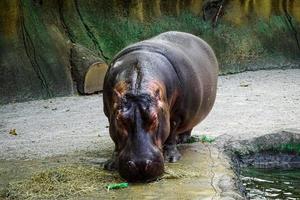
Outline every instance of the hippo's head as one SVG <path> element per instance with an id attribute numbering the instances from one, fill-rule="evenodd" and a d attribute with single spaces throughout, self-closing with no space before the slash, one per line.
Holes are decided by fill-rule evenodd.
<path id="1" fill-rule="evenodd" d="M 169 119 L 169 112 L 163 102 L 163 95 L 161 90 L 156 88 L 155 90 L 146 91 L 137 93 L 130 91 L 123 91 L 121 92 L 115 89 L 114 102 L 114 110 L 110 120 L 110 132 L 113 132 L 112 138 L 116 144 L 118 155 L 117 160 L 119 173 L 122 177 L 131 182 L 150 181 L 155 179 L 164 173 L 164 162 L 162 146 L 168 136 L 170 130 Z"/>

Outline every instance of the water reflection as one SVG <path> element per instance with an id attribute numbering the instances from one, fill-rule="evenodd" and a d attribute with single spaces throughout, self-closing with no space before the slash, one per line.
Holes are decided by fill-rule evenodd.
<path id="1" fill-rule="evenodd" d="M 300 197 L 300 169 L 291 169 L 287 170 L 279 169 L 264 169 L 246 168 L 241 171 L 242 181 L 246 191 L 247 197 L 251 199 L 296 199 Z"/>

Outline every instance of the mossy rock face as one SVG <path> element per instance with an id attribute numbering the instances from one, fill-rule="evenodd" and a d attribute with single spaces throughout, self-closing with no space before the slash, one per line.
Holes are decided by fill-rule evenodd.
<path id="1" fill-rule="evenodd" d="M 169 0 L 165 1 L 158 0 L 152 1 L 136 0 L 126 1 L 116 0 L 112 1 L 78 0 L 56 1 L 34 0 L 30 1 L 10 0 L 2 0 L 0 6 L 0 104 L 33 99 L 72 95 L 78 91 L 74 86 L 72 74 L 71 51 L 73 43 L 83 46 L 99 59 L 108 64 L 115 54 L 123 48 L 132 43 L 152 37 L 163 32 L 172 30 L 188 32 L 196 35 L 207 41 L 214 49 L 220 64 L 220 74 L 236 73 L 248 70 L 283 68 L 300 68 L 300 8 L 299 1 L 277 0 L 255 1 L 229 1 L 209 0 L 189 1 L 183 0 L 173 1 Z"/>
<path id="2" fill-rule="evenodd" d="M 12 23 L 12 25 L 4 27 L 0 34 L 0 47 L 1 51 L 0 56 L 0 80 L 1 84 L 0 89 L 1 96 L 0 103 L 6 103 L 16 101 L 26 100 L 38 98 L 47 98 L 55 96 L 61 96 L 73 94 L 72 78 L 69 72 L 69 49 L 67 41 L 57 13 L 53 13 L 47 9 L 47 7 L 58 8 L 54 3 L 49 3 L 43 7 L 34 3 L 36 1 L 8 1 L 5 0 L 0 2 L 0 9 L 3 15 L 8 15 L 10 18 L 4 18 L 1 24 L 7 24 Z"/>

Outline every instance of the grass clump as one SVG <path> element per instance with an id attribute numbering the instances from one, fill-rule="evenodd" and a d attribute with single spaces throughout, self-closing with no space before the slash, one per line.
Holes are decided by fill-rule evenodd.
<path id="1" fill-rule="evenodd" d="M 167 166 L 166 164 L 165 168 L 165 172 L 162 178 L 163 179 L 174 179 L 191 178 L 195 178 L 203 176 L 203 172 L 200 170 L 195 170 L 195 168 L 191 168 L 187 166 L 181 166 L 183 165 L 177 166 Z"/>
<path id="2" fill-rule="evenodd" d="M 79 196 L 98 190 L 102 190 L 105 191 L 105 187 L 108 183 L 117 182 L 121 181 L 118 174 L 113 174 L 102 169 L 88 166 L 63 166 L 36 173 L 30 179 L 22 181 L 11 183 L 9 186 L 7 194 L 8 199 L 61 199 Z"/>
<path id="3" fill-rule="evenodd" d="M 187 143 L 194 143 L 198 142 L 207 143 L 211 143 L 215 141 L 215 138 L 211 136 L 203 135 L 193 135 L 188 139 Z"/>
<path id="4" fill-rule="evenodd" d="M 7 194 L 0 196 L 9 199 L 22 199 L 26 200 L 33 199 L 31 200 L 40 199 L 75 199 L 96 194 L 101 196 L 101 193 L 105 193 L 108 191 L 115 193 L 110 189 L 128 188 L 128 184 L 123 182 L 123 181 L 117 172 L 112 172 L 104 170 L 101 168 L 90 166 L 67 165 L 44 170 L 36 173 L 27 179 L 15 182 L 11 182 L 4 192 Z M 203 171 L 198 169 L 193 166 L 176 163 L 178 164 L 165 165 L 165 173 L 158 181 L 173 179 L 197 178 L 203 176 Z"/>

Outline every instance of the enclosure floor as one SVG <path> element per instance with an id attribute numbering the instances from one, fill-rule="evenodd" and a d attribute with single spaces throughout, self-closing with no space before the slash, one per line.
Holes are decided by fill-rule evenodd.
<path id="1" fill-rule="evenodd" d="M 71 153 L 78 151 L 92 151 L 101 149 L 111 145 L 108 132 L 108 122 L 103 112 L 102 95 L 67 97 L 21 103 L 17 103 L 1 106 L 0 111 L 0 159 L 10 159 L 41 158 L 45 157 Z M 219 77 L 218 92 L 216 101 L 213 109 L 209 116 L 193 130 L 193 134 L 202 134 L 216 136 L 226 134 L 245 139 L 273 132 L 279 129 L 296 128 L 300 128 L 300 69 L 293 69 L 291 70 L 280 70 L 247 72 L 239 74 L 223 76 Z M 8 133 L 15 128 L 17 135 L 12 135 Z"/>

